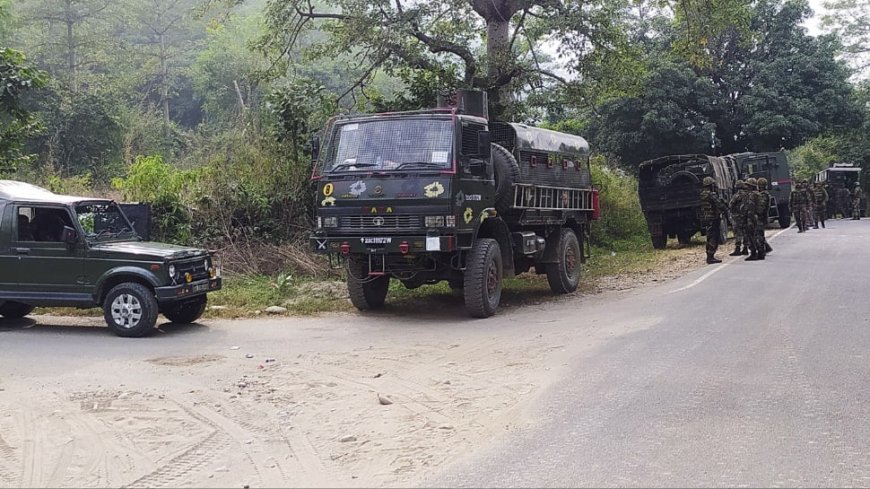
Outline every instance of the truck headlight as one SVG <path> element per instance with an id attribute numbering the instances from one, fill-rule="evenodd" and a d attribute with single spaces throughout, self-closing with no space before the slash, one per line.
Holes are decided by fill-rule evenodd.
<path id="1" fill-rule="evenodd" d="M 424 220 L 425 227 L 430 228 L 444 227 L 445 221 L 444 216 L 426 216 Z"/>
<path id="2" fill-rule="evenodd" d="M 324 217 L 323 220 L 323 227 L 328 228 L 337 228 L 338 226 L 338 218 L 333 216 L 334 217 Z"/>

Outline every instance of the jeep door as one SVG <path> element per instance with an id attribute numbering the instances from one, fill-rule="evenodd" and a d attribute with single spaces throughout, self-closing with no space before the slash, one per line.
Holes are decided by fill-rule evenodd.
<path id="1" fill-rule="evenodd" d="M 14 265 L 18 258 L 11 253 L 10 244 L 10 238 L 12 230 L 12 224 L 13 206 L 9 205 L 4 201 L 0 201 L 0 301 L 6 293 L 16 290 L 17 282 L 14 276 Z"/>
<path id="2" fill-rule="evenodd" d="M 11 253 L 17 257 L 14 266 L 19 292 L 37 299 L 73 299 L 69 294 L 88 295 L 89 291 L 84 289 L 80 283 L 83 269 L 84 245 L 71 246 L 62 241 L 63 226 L 68 226 L 77 229 L 67 207 L 60 205 L 28 204 L 18 204 L 14 211 L 14 231 L 11 238 Z"/>

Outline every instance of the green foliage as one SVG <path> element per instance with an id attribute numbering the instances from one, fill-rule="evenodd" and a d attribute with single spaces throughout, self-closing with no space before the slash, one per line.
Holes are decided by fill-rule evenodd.
<path id="1" fill-rule="evenodd" d="M 843 51 L 845 55 L 845 60 L 849 63 L 866 78 L 870 75 L 870 34 L 870 0 L 828 0 L 823 3 L 829 12 L 823 19 L 823 26 L 830 28 L 844 44 Z"/>
<path id="2" fill-rule="evenodd" d="M 592 238 L 593 244 L 603 247 L 612 247 L 616 242 L 636 240 L 640 236 L 646 237 L 646 222 L 641 210 L 638 196 L 637 179 L 612 165 L 599 155 L 592 160 L 592 174 L 593 182 L 600 190 L 600 203 L 602 211 L 601 220 L 592 225 Z"/>
<path id="3" fill-rule="evenodd" d="M 14 172 L 18 166 L 31 160 L 31 156 L 22 152 L 26 139 L 37 134 L 41 127 L 37 118 L 24 108 L 22 101 L 26 93 L 45 86 L 46 74 L 27 65 L 25 55 L 18 51 L 0 46 L 0 176 Z"/>

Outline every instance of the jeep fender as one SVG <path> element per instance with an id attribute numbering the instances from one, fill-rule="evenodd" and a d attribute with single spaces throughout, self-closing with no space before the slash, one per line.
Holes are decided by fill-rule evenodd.
<path id="1" fill-rule="evenodd" d="M 490 208 L 482 211 L 476 225 L 473 237 L 473 242 L 480 238 L 491 238 L 497 241 L 501 250 L 503 266 L 503 278 L 509 278 L 515 276 L 515 271 L 513 247 L 511 239 L 510 231 L 504 220 L 499 217 L 490 217 L 494 209 Z"/>
<path id="2" fill-rule="evenodd" d="M 137 267 L 131 266 L 125 266 L 111 269 L 98 279 L 94 300 L 99 303 L 108 291 L 106 285 L 129 281 L 142 283 L 151 287 L 152 289 L 161 285 L 161 280 L 153 273 L 147 270 Z"/>

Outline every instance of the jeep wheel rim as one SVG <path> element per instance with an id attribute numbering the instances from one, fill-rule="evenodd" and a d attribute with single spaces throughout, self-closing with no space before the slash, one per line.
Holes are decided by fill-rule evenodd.
<path id="1" fill-rule="evenodd" d="M 134 328 L 139 324 L 143 313 L 141 304 L 137 297 L 130 294 L 122 294 L 115 298 L 111 305 L 111 313 L 115 324 L 126 329 Z"/>

